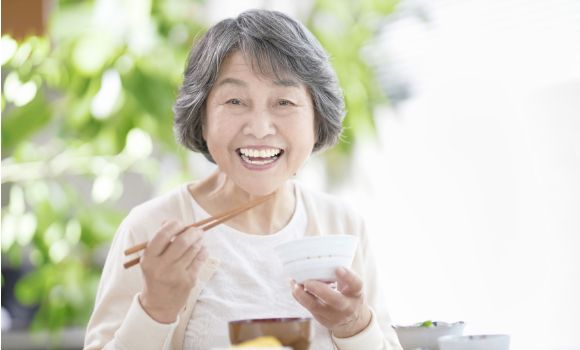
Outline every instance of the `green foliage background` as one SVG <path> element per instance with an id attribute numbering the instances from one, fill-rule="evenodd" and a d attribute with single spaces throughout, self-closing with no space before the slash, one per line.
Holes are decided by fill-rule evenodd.
<path id="1" fill-rule="evenodd" d="M 60 0 L 51 15 L 48 33 L 45 37 L 32 37 L 18 43 L 8 36 L 1 38 L 2 88 L 2 263 L 30 270 L 17 284 L 15 294 L 23 305 L 40 305 L 30 329 L 58 330 L 66 326 L 84 326 L 91 312 L 101 268 L 100 259 L 126 211 L 117 204 L 123 195 L 123 177 L 131 175 L 159 191 L 196 176 L 191 171 L 191 158 L 175 143 L 172 132 L 172 107 L 190 46 L 209 24 L 203 22 L 203 3 L 183 0 L 118 1 L 115 8 L 105 8 L 104 2 Z M 395 2 L 378 0 L 346 1 L 317 0 L 305 22 L 329 52 L 345 93 L 347 109 L 343 142 L 325 155 L 329 174 L 335 179 L 346 172 L 350 155 L 356 140 L 374 131 L 373 107 L 384 99 L 375 80 L 375 74 L 360 56 L 360 49 L 375 35 L 381 20 L 393 10 Z M 116 82 L 119 90 L 104 113 L 92 105 L 109 86 L 106 81 Z M 172 174 L 161 172 L 163 159 L 171 159 L 179 164 L 179 170 Z"/>

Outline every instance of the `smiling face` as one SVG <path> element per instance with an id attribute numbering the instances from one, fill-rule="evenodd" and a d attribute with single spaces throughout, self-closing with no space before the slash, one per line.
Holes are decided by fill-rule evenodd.
<path id="1" fill-rule="evenodd" d="M 297 172 L 311 153 L 316 139 L 314 124 L 314 110 L 311 97 L 305 85 L 290 76 L 280 80 L 274 77 L 260 75 L 254 72 L 251 65 L 240 52 L 236 50 L 221 65 L 219 74 L 206 102 L 203 135 L 211 155 L 222 172 L 239 187 L 250 194 L 262 195 L 270 193 L 281 187 L 291 176 Z"/>

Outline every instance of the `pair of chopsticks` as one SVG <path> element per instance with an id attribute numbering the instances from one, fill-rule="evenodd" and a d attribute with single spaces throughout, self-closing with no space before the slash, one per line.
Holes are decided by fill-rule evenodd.
<path id="1" fill-rule="evenodd" d="M 197 222 L 187 226 L 180 232 L 177 235 L 181 234 L 191 227 L 202 227 L 202 231 L 207 231 L 216 226 L 258 205 L 263 203 L 272 197 L 273 197 L 274 193 L 252 200 L 239 207 L 226 212 Z M 136 245 L 124 251 L 125 256 L 127 256 L 140 251 L 146 248 L 148 244 L 148 241 Z M 127 269 L 139 263 L 140 261 L 140 257 L 128 261 L 123 264 L 124 268 Z"/>

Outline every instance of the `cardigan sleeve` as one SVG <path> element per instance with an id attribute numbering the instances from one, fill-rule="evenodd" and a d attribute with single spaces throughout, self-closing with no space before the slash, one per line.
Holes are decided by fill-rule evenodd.
<path id="1" fill-rule="evenodd" d="M 368 326 L 363 330 L 354 336 L 347 338 L 338 338 L 332 335 L 332 339 L 336 347 L 340 350 L 358 350 L 363 348 L 366 349 L 397 349 L 392 347 L 387 347 L 384 343 L 384 336 L 373 310 L 371 309 L 372 318 Z"/>
<path id="2" fill-rule="evenodd" d="M 97 293 L 94 309 L 88 324 L 85 339 L 84 350 L 106 349 L 110 350 L 149 349 L 169 349 L 172 334 L 178 322 L 170 324 L 161 324 L 152 319 L 142 308 L 138 298 L 143 283 L 139 267 L 128 269 L 123 269 L 124 256 L 123 251 L 126 247 L 134 245 L 136 241 L 124 221 L 115 235 L 105 263 Z"/>

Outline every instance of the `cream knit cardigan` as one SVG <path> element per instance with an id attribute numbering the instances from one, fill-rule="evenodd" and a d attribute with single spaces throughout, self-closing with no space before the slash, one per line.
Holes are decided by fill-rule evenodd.
<path id="1" fill-rule="evenodd" d="M 192 289 L 187 303 L 181 312 L 176 322 L 172 324 L 160 324 L 149 317 L 140 305 L 137 297 L 143 286 L 143 280 L 139 266 L 126 270 L 122 266 L 126 258 L 123 253 L 126 248 L 151 239 L 164 220 L 173 219 L 186 223 L 195 222 L 191 195 L 188 190 L 189 183 L 165 195 L 146 202 L 134 208 L 121 224 L 113 240 L 102 274 L 92 315 L 87 327 L 84 349 L 153 350 L 166 349 L 181 350 L 187 325 L 200 291 L 200 282 Z M 308 220 L 306 235 L 337 234 L 352 234 L 359 237 L 359 245 L 351 268 L 364 280 L 364 292 L 373 314 L 371 322 L 365 330 L 350 338 L 333 338 L 334 346 L 340 350 L 402 350 L 391 324 L 380 289 L 376 268 L 363 221 L 347 206 L 337 199 L 325 194 L 305 189 L 296 182 L 304 202 Z M 201 270 L 199 280 L 208 281 L 219 266 L 219 261 L 210 257 Z"/>

